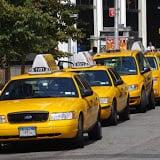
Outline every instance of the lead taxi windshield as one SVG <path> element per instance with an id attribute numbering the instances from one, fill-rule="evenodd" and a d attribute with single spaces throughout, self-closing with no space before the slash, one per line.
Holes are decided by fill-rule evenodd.
<path id="1" fill-rule="evenodd" d="M 74 83 L 72 79 L 70 78 L 39 78 L 35 79 L 27 79 L 17 80 L 11 81 L 3 92 L 1 96 L 1 100 L 12 100 L 21 99 L 40 98 L 59 97 L 78 97 L 78 94 Z"/>
<path id="2" fill-rule="evenodd" d="M 135 61 L 133 57 L 108 57 L 110 58 L 98 59 L 95 61 L 97 62 L 95 63 L 100 64 L 112 67 L 121 75 L 136 75 L 137 73 L 137 69 Z"/>

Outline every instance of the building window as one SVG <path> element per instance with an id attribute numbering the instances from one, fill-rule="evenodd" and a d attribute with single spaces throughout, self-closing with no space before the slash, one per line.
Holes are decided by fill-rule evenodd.
<path id="1" fill-rule="evenodd" d="M 93 5 L 93 0 L 76 0 L 76 4 L 79 5 Z"/>
<path id="2" fill-rule="evenodd" d="M 103 0 L 103 3 L 104 9 L 109 9 L 110 7 L 114 7 L 114 0 Z"/>
<path id="3" fill-rule="evenodd" d="M 126 1 L 127 5 L 127 9 L 138 9 L 138 0 L 128 0 Z"/>

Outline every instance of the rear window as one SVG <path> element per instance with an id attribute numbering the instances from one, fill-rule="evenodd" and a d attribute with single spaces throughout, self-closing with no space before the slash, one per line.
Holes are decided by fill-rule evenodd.
<path id="1" fill-rule="evenodd" d="M 121 75 L 136 75 L 137 73 L 137 66 L 134 58 L 132 57 L 108 57 L 110 58 L 98 59 L 95 61 L 97 62 L 95 63 L 100 64 L 112 67 Z"/>

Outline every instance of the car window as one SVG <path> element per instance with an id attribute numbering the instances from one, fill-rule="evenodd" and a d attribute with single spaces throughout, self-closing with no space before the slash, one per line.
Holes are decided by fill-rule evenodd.
<path id="1" fill-rule="evenodd" d="M 110 57 L 102 59 L 97 59 L 96 62 L 98 64 L 100 64 L 112 67 L 114 68 L 116 72 L 117 72 L 121 75 L 133 75 L 137 74 L 137 68 L 136 63 L 134 58 L 129 56 L 127 57 L 123 57 L 124 56 L 120 57 Z"/>
<path id="2" fill-rule="evenodd" d="M 145 58 L 142 53 L 138 53 L 136 56 L 137 61 L 140 69 L 140 71 L 145 71 L 145 69 L 149 67 L 149 66 Z"/>
<path id="3" fill-rule="evenodd" d="M 78 97 L 78 95 L 77 90 L 72 78 L 65 78 L 61 77 L 63 78 L 45 78 L 29 79 L 15 80 L 10 82 L 7 86 L 3 92 L 1 96 L 1 100 L 7 100 L 24 99 L 37 98 L 56 97 Z"/>
<path id="4" fill-rule="evenodd" d="M 158 69 L 158 65 L 155 57 L 146 57 L 147 60 L 151 67 L 151 68 L 156 69 Z"/>
<path id="5" fill-rule="evenodd" d="M 89 70 L 85 71 L 75 71 L 78 72 L 81 76 L 81 77 L 85 78 L 87 82 L 88 82 L 90 86 L 111 86 L 111 82 L 110 78 L 108 74 L 105 70 Z"/>
<path id="6" fill-rule="evenodd" d="M 75 76 L 75 79 L 79 88 L 81 95 L 82 95 L 85 88 L 82 83 L 79 79 L 79 77 L 77 76 Z"/>
<path id="7" fill-rule="evenodd" d="M 117 79 L 115 75 L 111 70 L 112 69 L 108 69 L 109 72 L 112 78 L 114 85 L 116 83 Z"/>
<path id="8" fill-rule="evenodd" d="M 85 79 L 80 76 L 79 77 L 79 78 L 85 89 L 90 90 L 92 90 L 89 84 Z"/>
<path id="9" fill-rule="evenodd" d="M 116 77 L 116 81 L 117 80 L 123 81 L 122 80 L 119 74 L 112 68 L 110 68 L 110 69 L 115 76 Z"/>

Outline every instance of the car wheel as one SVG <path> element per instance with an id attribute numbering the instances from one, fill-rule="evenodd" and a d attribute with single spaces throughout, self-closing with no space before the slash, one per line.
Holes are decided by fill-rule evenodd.
<path id="1" fill-rule="evenodd" d="M 75 139 L 75 142 L 76 148 L 83 148 L 84 146 L 84 142 L 83 129 L 83 119 L 81 114 L 78 121 L 78 128 L 77 135 Z"/>
<path id="2" fill-rule="evenodd" d="M 92 129 L 88 132 L 89 139 L 94 140 L 100 140 L 102 137 L 102 130 L 100 120 L 98 119 L 96 123 Z"/>
<path id="3" fill-rule="evenodd" d="M 151 109 L 155 109 L 155 101 L 154 92 L 152 88 L 150 95 L 149 96 L 149 103 L 148 108 Z"/>
<path id="4" fill-rule="evenodd" d="M 129 103 L 129 99 L 128 97 L 127 102 L 125 109 L 119 114 L 119 119 L 123 121 L 125 120 L 129 120 L 130 118 L 130 110 Z"/>
<path id="5" fill-rule="evenodd" d="M 142 90 L 141 96 L 141 100 L 140 104 L 137 109 L 140 113 L 145 113 L 147 110 L 146 97 L 146 95 L 145 90 Z"/>
<path id="6" fill-rule="evenodd" d="M 117 117 L 117 113 L 116 102 L 114 101 L 112 102 L 111 111 L 111 115 L 108 121 L 109 123 L 109 124 L 113 125 L 117 125 L 118 121 Z"/>

